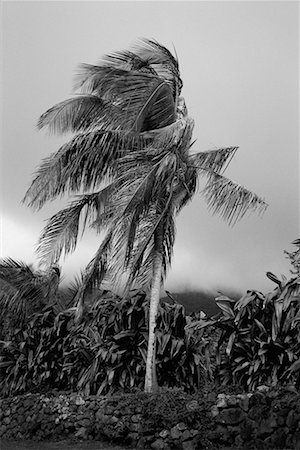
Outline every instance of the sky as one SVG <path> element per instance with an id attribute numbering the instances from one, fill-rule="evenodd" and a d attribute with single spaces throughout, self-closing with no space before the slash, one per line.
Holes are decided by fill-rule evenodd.
<path id="1" fill-rule="evenodd" d="M 36 264 L 35 248 L 40 233 L 48 218 L 61 208 L 62 202 L 54 201 L 37 213 L 20 203 L 42 158 L 57 150 L 66 141 L 66 137 L 54 137 L 36 129 L 37 118 L 50 107 L 72 95 L 73 78 L 79 63 L 96 63 L 104 54 L 128 48 L 140 37 L 153 38 L 170 49 L 176 48 L 184 85 L 182 92 L 190 115 L 195 119 L 194 150 L 201 151 L 227 146 L 240 146 L 225 174 L 265 199 L 269 206 L 264 216 L 248 215 L 234 227 L 229 227 L 220 217 L 211 215 L 199 192 L 178 217 L 173 263 L 166 281 L 166 287 L 169 291 L 224 289 L 242 290 L 253 289 L 264 291 L 272 290 L 275 286 L 265 275 L 266 271 L 288 275 L 290 266 L 283 253 L 299 235 L 299 5 L 296 1 L 201 1 L 67 2 L 28 2 L 2 1 L 1 6 L 2 49 L 1 90 L 1 255 Z M 65 281 L 81 271 L 93 256 L 99 244 L 99 237 L 89 233 L 79 244 L 76 252 L 61 262 Z"/>

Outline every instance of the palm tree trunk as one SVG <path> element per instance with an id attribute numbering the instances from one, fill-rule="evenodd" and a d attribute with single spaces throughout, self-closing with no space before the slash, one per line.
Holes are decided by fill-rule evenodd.
<path id="1" fill-rule="evenodd" d="M 146 366 L 145 385 L 144 389 L 146 393 L 154 392 L 158 390 L 158 387 L 156 373 L 156 325 L 158 309 L 160 297 L 160 292 L 162 276 L 162 235 L 158 229 L 155 238 L 155 248 L 156 246 L 155 256 L 153 262 L 153 275 L 150 294 L 149 330 L 148 343 Z"/>

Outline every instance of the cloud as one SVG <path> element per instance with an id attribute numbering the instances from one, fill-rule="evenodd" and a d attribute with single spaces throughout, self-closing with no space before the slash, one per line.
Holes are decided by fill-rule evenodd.
<path id="1" fill-rule="evenodd" d="M 1 228 L 0 232 L 1 236 L 0 249 L 0 254 L 2 258 L 9 257 L 29 263 L 32 263 L 36 259 L 35 252 L 36 240 L 38 231 L 33 228 L 17 222 L 9 217 L 2 215 L 1 220 Z"/>

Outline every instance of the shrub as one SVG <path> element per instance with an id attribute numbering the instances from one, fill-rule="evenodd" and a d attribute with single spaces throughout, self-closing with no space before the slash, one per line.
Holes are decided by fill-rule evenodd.
<path id="1" fill-rule="evenodd" d="M 219 316 L 210 321 L 204 320 L 198 321 L 194 328 L 202 328 L 206 326 L 215 326 L 221 330 L 217 351 L 217 365 L 216 376 L 222 384 L 234 384 L 242 386 L 245 390 L 253 390 L 259 385 L 265 384 L 274 385 L 278 383 L 300 383 L 300 278 L 292 278 L 288 282 L 284 276 L 281 281 L 273 274 L 267 273 L 268 277 L 277 284 L 276 290 L 265 295 L 257 291 L 249 291 L 240 299 L 236 301 L 226 296 L 220 296 L 215 300 L 222 311 Z"/>
<path id="2" fill-rule="evenodd" d="M 126 391 L 143 387 L 147 346 L 149 305 L 144 292 L 132 291 L 130 297 L 123 299 L 107 291 L 89 308 L 80 324 L 74 322 L 75 309 L 71 308 L 56 315 L 52 307 L 47 308 L 43 313 L 36 314 L 24 329 L 17 329 L 9 342 L 2 341 L 0 351 L 0 371 L 1 379 L 0 388 L 3 395 L 10 395 L 44 388 L 80 391 L 86 394 L 105 394 L 119 390 Z M 157 367 L 158 381 L 161 386 L 183 387 L 188 391 L 200 386 L 204 379 L 210 372 L 204 350 L 208 344 L 199 333 L 194 335 L 185 332 L 186 320 L 183 307 L 179 305 L 162 304 L 159 309 L 159 315 L 157 325 Z"/>

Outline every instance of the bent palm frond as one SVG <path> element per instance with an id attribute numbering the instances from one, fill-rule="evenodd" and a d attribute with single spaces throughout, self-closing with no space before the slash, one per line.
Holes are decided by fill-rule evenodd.
<path id="1" fill-rule="evenodd" d="M 28 282 L 33 283 L 36 277 L 36 276 L 31 266 L 21 261 L 18 261 L 8 257 L 1 260 L 0 263 L 0 279 L 6 283 L 12 284 L 15 288 L 19 289 L 24 283 Z"/>
<path id="2" fill-rule="evenodd" d="M 88 289 L 100 287 L 102 282 L 105 277 L 107 273 L 108 263 L 108 259 L 111 243 L 112 245 L 112 235 L 113 237 L 112 229 L 107 231 L 106 235 L 93 259 L 90 261 L 82 275 L 82 279 L 81 284 L 74 299 L 74 303 L 82 307 L 82 303 L 85 295 Z M 81 314 L 79 310 L 78 314 L 78 318 Z"/>
<path id="3" fill-rule="evenodd" d="M 244 216 L 247 211 L 256 211 L 260 213 L 264 212 L 268 206 L 263 199 L 259 197 L 239 184 L 219 174 L 212 172 L 209 176 L 207 184 L 202 193 L 209 207 L 213 214 L 217 213 L 221 215 L 221 217 L 231 225 L 233 225 Z"/>
<path id="4" fill-rule="evenodd" d="M 123 111 L 123 115 L 119 117 L 118 128 L 137 131 L 141 131 L 166 126 L 175 121 L 176 115 L 174 99 L 171 88 L 165 80 L 157 76 L 147 73 L 143 73 L 136 71 L 129 71 L 108 67 L 99 67 L 96 71 L 94 65 L 90 75 L 88 68 L 84 65 L 84 75 L 81 81 L 80 86 L 83 93 L 95 95 Z"/>
<path id="5" fill-rule="evenodd" d="M 122 51 L 117 51 L 103 56 L 99 62 L 99 66 L 93 66 L 95 71 L 100 66 L 106 66 L 113 67 L 119 69 L 130 71 L 134 70 L 135 71 L 150 73 L 150 74 L 157 75 L 157 73 L 151 66 L 147 60 L 143 59 L 135 53 L 129 50 Z"/>
<path id="6" fill-rule="evenodd" d="M 41 263 L 48 264 L 57 263 L 64 249 L 65 256 L 76 248 L 79 228 L 79 221 L 82 210 L 85 205 L 79 202 L 76 206 L 73 206 L 60 211 L 51 218 L 43 231 L 38 243 L 37 250 Z"/>
<path id="7" fill-rule="evenodd" d="M 226 147 L 223 148 L 201 152 L 196 153 L 189 156 L 189 161 L 190 166 L 194 167 L 201 170 L 208 171 L 212 171 L 216 173 L 220 173 L 221 171 L 226 169 L 225 164 L 229 164 L 239 147 Z"/>
<path id="8" fill-rule="evenodd" d="M 143 60 L 147 61 L 150 66 L 154 69 L 159 76 L 169 81 L 172 85 L 173 90 L 174 98 L 177 98 L 180 94 L 182 87 L 182 81 L 180 77 L 179 67 L 178 62 L 171 53 L 168 49 L 158 43 L 157 41 L 148 39 L 140 39 L 140 41 L 133 46 L 134 52 Z"/>
<path id="9" fill-rule="evenodd" d="M 68 132 L 76 132 L 85 131 L 94 127 L 98 129 L 118 129 L 122 115 L 123 117 L 124 113 L 119 107 L 92 94 L 85 94 L 66 100 L 55 105 L 40 116 L 37 126 L 40 129 L 47 127 L 50 133 L 55 133 L 62 134 Z"/>
<path id="10" fill-rule="evenodd" d="M 61 256 L 62 252 L 66 255 L 74 251 L 76 247 L 80 226 L 83 234 L 87 224 L 94 225 L 96 221 L 98 230 L 106 226 L 103 213 L 105 210 L 106 204 L 109 198 L 117 188 L 121 180 L 116 180 L 98 192 L 90 194 L 78 196 L 79 200 L 71 202 L 70 206 L 60 211 L 51 217 L 41 235 L 38 244 L 37 251 L 42 263 L 56 264 Z"/>
<path id="11" fill-rule="evenodd" d="M 147 146 L 152 139 L 131 133 L 126 133 L 115 131 L 109 131 L 105 132 L 97 130 L 76 136 L 68 143 L 64 145 L 55 153 L 44 159 L 36 172 L 35 177 L 24 197 L 23 202 L 27 202 L 29 206 L 38 209 L 42 208 L 47 201 L 52 200 L 64 194 L 77 192 L 83 189 L 84 191 L 92 189 L 99 186 L 110 174 L 114 172 L 116 162 L 125 152 L 138 150 Z"/>

